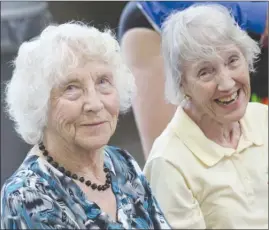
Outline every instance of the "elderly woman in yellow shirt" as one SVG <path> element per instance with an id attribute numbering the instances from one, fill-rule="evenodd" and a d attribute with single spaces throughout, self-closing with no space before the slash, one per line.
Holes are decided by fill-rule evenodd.
<path id="1" fill-rule="evenodd" d="M 166 76 L 166 96 L 169 102 L 178 105 L 175 115 L 162 134 L 155 142 L 144 170 L 147 177 L 166 217 L 172 228 L 234 229 L 259 228 L 268 228 L 268 106 L 257 103 L 249 103 L 250 95 L 250 72 L 254 72 L 254 62 L 258 58 L 260 51 L 258 44 L 247 35 L 235 22 L 226 8 L 212 4 L 203 4 L 194 6 L 170 16 L 165 23 L 162 32 L 162 46 L 165 64 Z"/>

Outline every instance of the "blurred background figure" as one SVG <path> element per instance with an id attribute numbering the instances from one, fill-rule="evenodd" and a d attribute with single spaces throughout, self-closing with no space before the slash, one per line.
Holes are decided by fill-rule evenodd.
<path id="1" fill-rule="evenodd" d="M 49 24 L 52 20 L 52 16 L 49 11 L 47 2 L 15 2 L 1 1 L 1 52 L 7 53 L 11 53 L 15 52 L 23 41 L 28 40 L 38 35 L 45 26 Z"/>
<path id="2" fill-rule="evenodd" d="M 161 43 L 160 33 L 162 24 L 166 17 L 173 11 L 182 10 L 198 2 L 194 1 L 134 1 L 128 3 L 123 11 L 120 19 L 118 36 L 121 42 L 122 48 L 130 68 L 135 76 L 138 90 L 136 98 L 133 105 L 133 109 L 143 148 L 146 159 L 154 141 L 161 133 L 171 119 L 175 111 L 176 107 L 170 104 L 166 103 L 164 96 L 164 82 L 163 61 L 160 52 L 160 41 Z M 247 31 L 251 37 L 258 41 L 262 38 L 264 46 L 268 38 L 268 31 L 265 30 L 266 19 L 266 15 L 268 8 L 268 2 L 249 2 L 216 2 L 230 9 L 231 13 L 242 28 Z M 252 89 L 251 101 L 258 101 L 268 104 L 268 49 L 263 47 L 261 58 L 257 65 L 257 71 L 251 79 Z"/>
<path id="3" fill-rule="evenodd" d="M 22 42 L 30 39 L 38 35 L 52 20 L 52 16 L 48 8 L 48 2 L 35 2 L 33 1 L 29 2 L 1 1 L 1 98 L 4 98 L 4 89 L 6 81 L 10 80 L 12 72 L 12 61 L 16 54 L 18 49 Z M 13 124 L 7 117 L 4 110 L 3 99 L 1 102 L 1 173 L 1 187 L 3 182 L 14 170 L 24 158 L 29 148 L 30 147 L 20 139 L 12 129 Z M 17 153 L 25 153 L 25 155 Z"/>

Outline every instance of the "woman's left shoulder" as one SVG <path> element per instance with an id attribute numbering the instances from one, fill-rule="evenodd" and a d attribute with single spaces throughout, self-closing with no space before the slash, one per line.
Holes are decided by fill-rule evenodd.
<path id="1" fill-rule="evenodd" d="M 249 116 L 253 116 L 251 117 L 261 119 L 265 118 L 263 119 L 268 119 L 268 105 L 262 104 L 263 103 L 253 102 L 249 102 L 247 107 L 246 114 Z"/>
<path id="2" fill-rule="evenodd" d="M 106 148 L 106 152 L 108 153 L 110 158 L 113 163 L 114 167 L 117 168 L 125 169 L 129 171 L 130 169 L 134 170 L 137 174 L 141 174 L 142 172 L 142 171 L 137 162 L 134 158 L 127 150 L 114 146 L 107 146 Z"/>
<path id="3" fill-rule="evenodd" d="M 134 159 L 128 151 L 119 147 L 115 146 L 112 146 L 108 145 L 107 147 L 106 145 L 106 150 L 112 153 L 116 156 L 120 158 L 123 157 L 127 159 L 127 160 L 132 159 Z"/>

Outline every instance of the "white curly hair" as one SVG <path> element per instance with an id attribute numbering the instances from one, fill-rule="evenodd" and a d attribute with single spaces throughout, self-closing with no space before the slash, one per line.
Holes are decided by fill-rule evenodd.
<path id="1" fill-rule="evenodd" d="M 136 90 L 133 76 L 123 61 L 121 54 L 119 45 L 115 37 L 109 29 L 101 31 L 92 26 L 79 22 L 73 21 L 59 25 L 51 25 L 44 29 L 40 36 L 22 44 L 19 49 L 18 54 L 14 61 L 14 71 L 11 79 L 6 86 L 6 95 L 5 99 L 7 112 L 9 116 L 15 123 L 15 129 L 25 142 L 29 144 L 34 145 L 42 141 L 44 127 L 46 126 L 48 105 L 51 89 L 57 86 L 63 79 L 67 77 L 68 73 L 86 61 L 93 60 L 104 61 L 111 66 L 120 102 L 120 113 L 126 113 L 131 106 L 132 98 Z"/>

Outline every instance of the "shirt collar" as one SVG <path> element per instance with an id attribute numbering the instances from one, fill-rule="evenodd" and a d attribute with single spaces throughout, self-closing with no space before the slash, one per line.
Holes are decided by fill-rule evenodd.
<path id="1" fill-rule="evenodd" d="M 255 126 L 255 122 L 249 113 L 248 108 L 244 116 L 240 121 L 242 133 L 237 149 L 223 147 L 214 142 L 206 137 L 202 131 L 194 121 L 185 113 L 183 109 L 179 106 L 172 120 L 169 125 L 173 131 L 183 142 L 192 152 L 197 158 L 205 164 L 210 167 L 214 165 L 220 161 L 224 156 L 228 157 L 236 152 L 240 152 L 253 144 L 258 145 L 263 145 L 263 139 L 260 133 Z"/>

